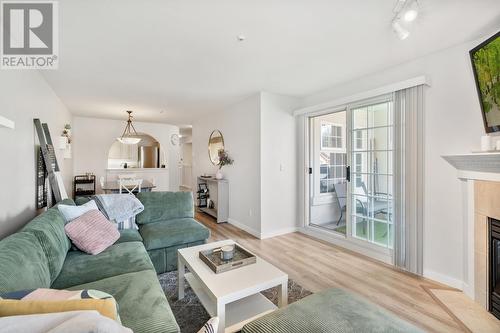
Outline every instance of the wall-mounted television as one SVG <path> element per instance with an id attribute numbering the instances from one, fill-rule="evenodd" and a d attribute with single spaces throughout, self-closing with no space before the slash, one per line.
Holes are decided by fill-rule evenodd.
<path id="1" fill-rule="evenodd" d="M 500 131 L 500 31 L 470 51 L 470 55 L 478 94 L 486 133 L 496 132 Z"/>

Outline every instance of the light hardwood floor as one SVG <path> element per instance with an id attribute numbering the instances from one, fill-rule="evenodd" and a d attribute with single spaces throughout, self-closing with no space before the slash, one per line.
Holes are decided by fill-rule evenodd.
<path id="1" fill-rule="evenodd" d="M 432 332 L 463 332 L 463 326 L 459 325 L 423 288 L 447 288 L 439 283 L 405 273 L 387 265 L 350 251 L 310 237 L 300 233 L 293 233 L 268 239 L 261 240 L 227 223 L 217 224 L 210 216 L 197 212 L 196 219 L 208 227 L 211 231 L 210 242 L 225 239 L 233 239 L 248 249 L 281 269 L 302 286 L 314 292 L 333 287 L 340 287 L 357 293 L 427 331 Z"/>

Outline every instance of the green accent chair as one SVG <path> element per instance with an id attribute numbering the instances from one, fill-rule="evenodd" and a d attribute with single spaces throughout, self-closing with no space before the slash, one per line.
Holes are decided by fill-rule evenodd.
<path id="1" fill-rule="evenodd" d="M 35 218 L 18 232 L 0 240 L 0 294 L 20 290 L 40 288 L 71 289 L 94 289 L 109 293 L 114 296 L 119 306 L 119 313 L 123 325 L 130 328 L 136 333 L 176 333 L 180 330 L 156 275 L 177 268 L 177 249 L 193 245 L 205 243 L 210 234 L 208 229 L 193 219 L 193 199 L 191 193 L 152 192 L 139 194 L 139 198 L 145 207 L 145 211 L 138 216 L 139 230 L 122 230 L 120 239 L 113 245 L 98 255 L 90 255 L 71 248 L 71 242 L 65 235 L 63 218 L 55 206 Z M 59 203 L 74 205 L 73 200 L 67 199 Z M 79 200 L 80 205 L 87 200 Z"/>
<path id="2" fill-rule="evenodd" d="M 242 329 L 241 333 L 271 333 L 276 332 L 299 333 L 352 333 L 361 332 L 384 333 L 424 333 L 422 330 L 403 320 L 379 306 L 368 301 L 361 297 L 342 289 L 332 288 L 306 297 L 286 307 L 279 309 L 246 324 Z"/>

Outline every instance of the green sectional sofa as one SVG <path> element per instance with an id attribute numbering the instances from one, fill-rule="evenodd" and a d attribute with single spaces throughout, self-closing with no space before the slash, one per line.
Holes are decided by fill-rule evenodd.
<path id="1" fill-rule="evenodd" d="M 154 192 L 141 198 L 146 208 L 139 218 L 141 231 L 131 230 L 121 231 L 121 237 L 116 243 L 98 255 L 90 255 L 71 248 L 71 243 L 65 234 L 63 217 L 55 206 L 34 219 L 18 232 L 7 237 L 0 241 L 0 294 L 13 291 L 40 288 L 71 289 L 94 289 L 109 293 L 114 296 L 119 306 L 119 313 L 123 325 L 130 328 L 136 333 L 160 333 L 179 332 L 179 328 L 157 277 L 157 273 L 176 268 L 176 260 L 175 249 L 205 242 L 209 235 L 208 229 L 193 220 L 192 196 L 190 194 Z M 74 205 L 73 201 L 68 199 L 60 203 Z M 163 212 L 149 212 L 150 208 Z M 187 212 L 191 204 L 191 215 Z"/>

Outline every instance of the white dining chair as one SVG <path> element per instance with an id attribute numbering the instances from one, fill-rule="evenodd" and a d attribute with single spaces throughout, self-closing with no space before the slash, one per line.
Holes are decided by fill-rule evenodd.
<path id="1" fill-rule="evenodd" d="M 119 184 L 119 194 L 124 193 L 135 194 L 132 192 L 136 191 L 134 192 L 140 193 L 143 180 L 141 179 L 120 179 L 118 180 Z"/>

